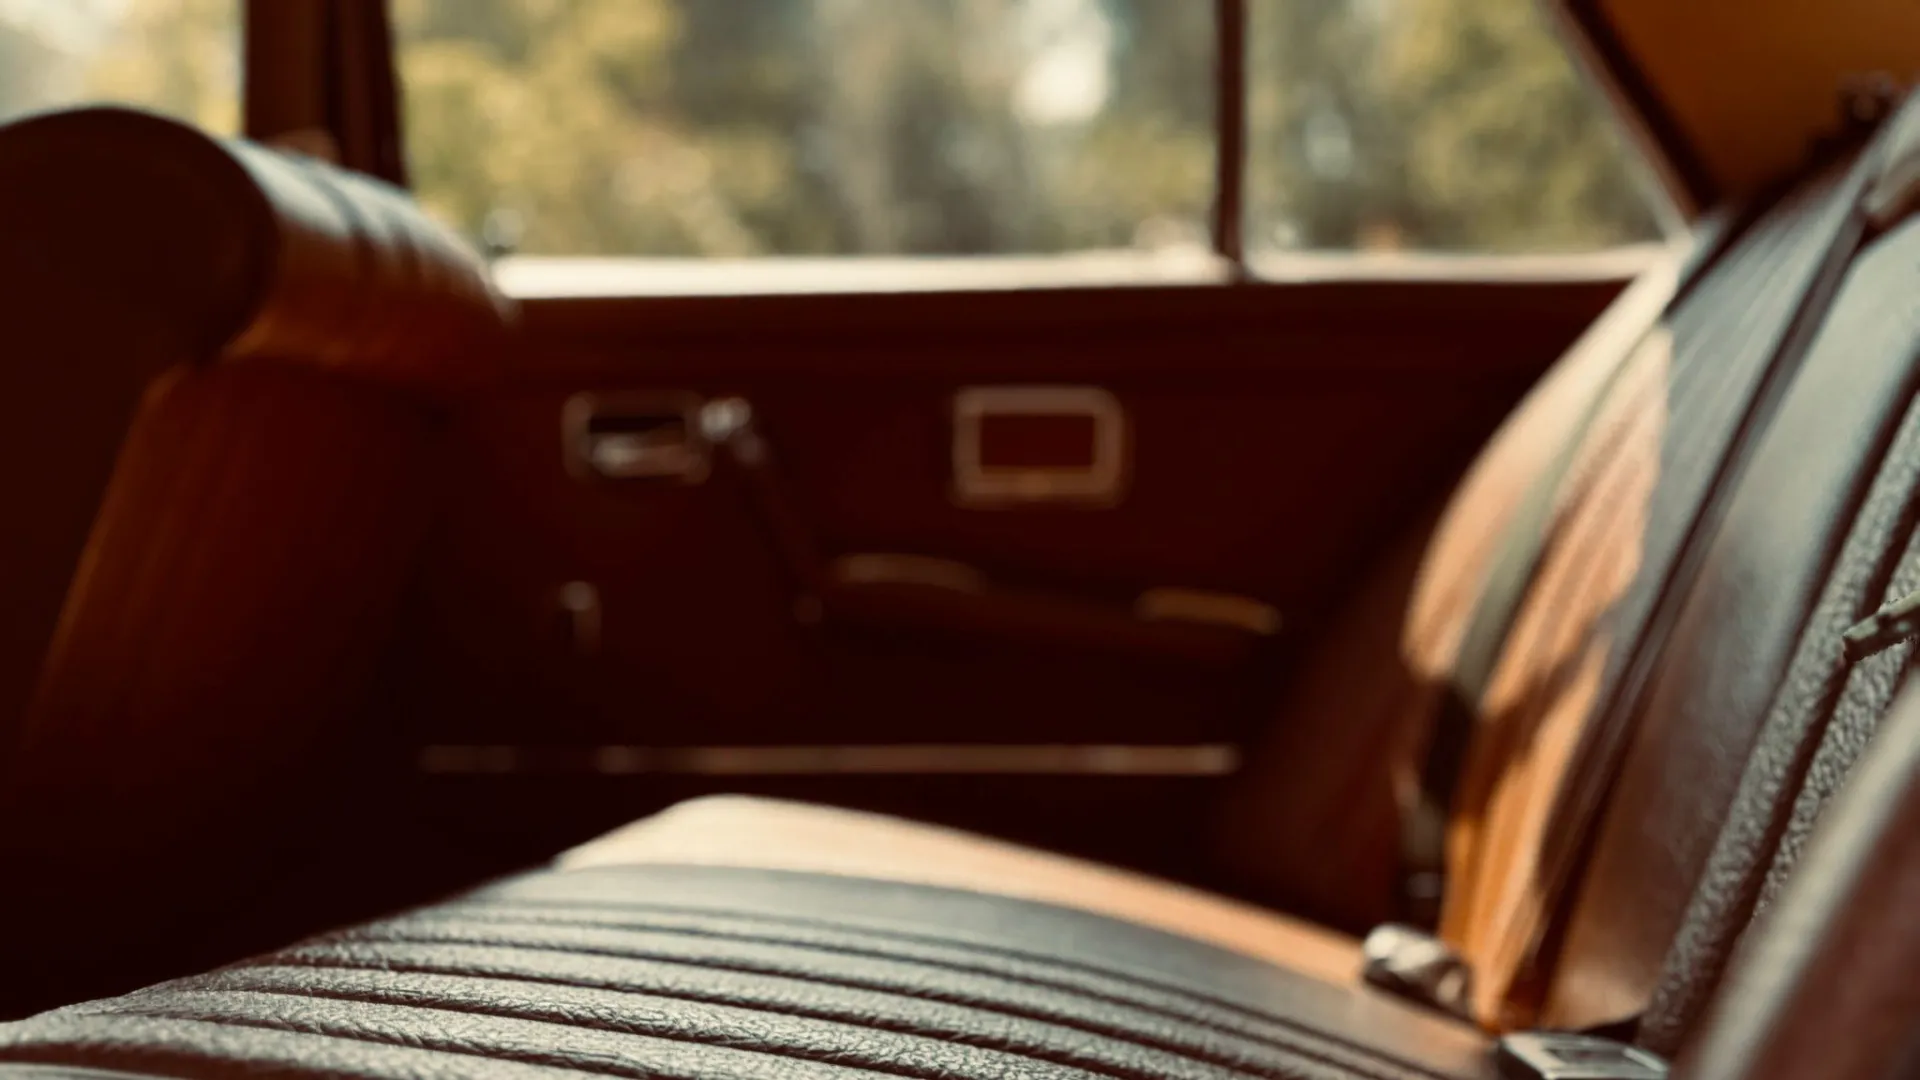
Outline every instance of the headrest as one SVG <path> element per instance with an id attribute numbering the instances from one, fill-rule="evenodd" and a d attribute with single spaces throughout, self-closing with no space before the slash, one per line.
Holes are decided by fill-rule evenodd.
<path id="1" fill-rule="evenodd" d="M 102 107 L 35 115 L 0 129 L 0 306 L 75 319 L 127 319 L 166 327 L 189 354 L 203 359 L 278 360 L 320 366 L 387 381 L 443 383 L 479 375 L 486 343 L 512 321 L 513 305 L 492 286 L 485 263 L 462 239 L 424 214 L 403 190 L 331 165 L 237 140 L 215 138 L 169 119 L 136 110 Z"/>

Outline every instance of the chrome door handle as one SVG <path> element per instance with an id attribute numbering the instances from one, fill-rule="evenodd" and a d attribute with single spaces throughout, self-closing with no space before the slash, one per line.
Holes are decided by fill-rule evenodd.
<path id="1" fill-rule="evenodd" d="M 668 479 L 694 485 L 704 481 L 710 472 L 711 446 L 701 422 L 702 400 L 693 394 L 581 394 L 571 397 L 563 408 L 562 427 L 568 468 L 578 477 L 614 480 Z"/>

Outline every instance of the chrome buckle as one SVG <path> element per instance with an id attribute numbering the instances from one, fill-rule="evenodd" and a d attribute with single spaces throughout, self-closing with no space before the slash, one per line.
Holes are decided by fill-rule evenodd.
<path id="1" fill-rule="evenodd" d="M 1665 1062 L 1648 1052 L 1629 1045 L 1600 1037 L 1570 1033 L 1529 1032 L 1506 1035 L 1497 1044 L 1496 1057 L 1501 1080 L 1666 1080 L 1670 1070 Z"/>

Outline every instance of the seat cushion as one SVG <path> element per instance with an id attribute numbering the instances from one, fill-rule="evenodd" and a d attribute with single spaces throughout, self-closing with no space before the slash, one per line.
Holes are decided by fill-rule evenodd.
<path id="1" fill-rule="evenodd" d="M 72 1006 L 0 1028 L 0 1078 L 45 1074 L 14 1067 L 55 1065 L 170 1076 L 544 1077 L 587 1073 L 631 1077 L 1051 1077 L 1491 1080 L 1486 1038 L 1470 1027 L 1353 984 L 1328 982 L 1204 941 L 1078 908 L 931 884 L 779 869 L 614 861 L 611 841 L 574 852 L 558 868 L 508 880 L 434 907 L 337 933 L 214 972 L 118 998 Z M 749 803 L 692 807 L 679 819 L 758 810 Z M 914 854 L 910 845 L 876 840 L 875 851 Z M 713 851 L 730 842 L 716 829 Z M 865 835 L 852 817 L 846 835 Z"/>
<path id="2" fill-rule="evenodd" d="M 741 796 L 718 796 L 688 801 L 561 855 L 561 868 L 672 864 L 713 865 L 801 871 L 948 887 L 1062 905 L 1165 930 L 1288 967 L 1303 974 L 1341 985 L 1358 979 L 1361 967 L 1360 942 L 1343 934 L 1259 908 L 1147 876 L 927 824 L 811 804 Z"/>

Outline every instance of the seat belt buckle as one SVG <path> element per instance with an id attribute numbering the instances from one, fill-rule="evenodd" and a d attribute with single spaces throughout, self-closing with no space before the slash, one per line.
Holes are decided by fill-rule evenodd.
<path id="1" fill-rule="evenodd" d="M 1648 1052 L 1624 1043 L 1595 1036 L 1570 1033 L 1526 1032 L 1504 1035 L 1496 1045 L 1496 1058 L 1500 1080 L 1667 1080 L 1670 1071 L 1666 1062 Z"/>
<path id="2" fill-rule="evenodd" d="M 1410 925 L 1390 923 L 1374 928 L 1362 943 L 1362 978 L 1367 984 L 1458 1018 L 1472 1019 L 1472 970 L 1463 957 L 1440 938 Z"/>

